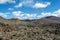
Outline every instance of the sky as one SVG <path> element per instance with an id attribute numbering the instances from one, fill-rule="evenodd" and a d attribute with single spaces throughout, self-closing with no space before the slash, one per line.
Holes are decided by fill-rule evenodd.
<path id="1" fill-rule="evenodd" d="M 0 16 L 1 16 L 7 19 L 13 18 L 17 18 L 22 20 L 23 19 L 39 19 L 43 17 L 50 16 L 55 16 L 60 17 L 60 0 L 0 0 Z"/>

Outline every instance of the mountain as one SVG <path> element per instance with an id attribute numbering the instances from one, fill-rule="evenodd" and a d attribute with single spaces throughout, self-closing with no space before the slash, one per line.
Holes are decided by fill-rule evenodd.
<path id="1" fill-rule="evenodd" d="M 34 22 L 42 24 L 54 23 L 60 23 L 60 18 L 58 17 L 52 16 L 49 16 L 42 18 L 35 21 Z"/>
<path id="2" fill-rule="evenodd" d="M 60 18 L 58 17 L 53 16 L 49 16 L 44 18 L 56 21 L 60 21 Z"/>
<path id="3" fill-rule="evenodd" d="M 2 17 L 0 17 L 0 40 L 60 40 L 60 18 L 58 17 L 52 16 L 48 16 L 40 19 L 38 19 L 34 20 L 36 19 L 32 20 L 26 19 L 27 20 L 22 20 L 14 18 L 10 19 L 5 19 Z"/>

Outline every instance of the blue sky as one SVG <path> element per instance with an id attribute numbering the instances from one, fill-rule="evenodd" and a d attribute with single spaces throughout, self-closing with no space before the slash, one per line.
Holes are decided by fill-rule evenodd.
<path id="1" fill-rule="evenodd" d="M 0 0 L 0 16 L 1 16 L 8 19 L 10 18 L 14 18 L 25 19 L 37 19 L 47 16 L 55 16 L 60 17 L 59 14 L 60 16 L 60 0 Z"/>

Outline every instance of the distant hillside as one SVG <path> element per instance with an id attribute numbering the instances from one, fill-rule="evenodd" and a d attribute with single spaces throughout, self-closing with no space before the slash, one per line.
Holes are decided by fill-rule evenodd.
<path id="1" fill-rule="evenodd" d="M 34 20 L 36 19 L 32 20 L 27 19 L 25 20 L 21 20 L 13 18 L 11 19 L 5 19 L 2 17 L 0 17 L 0 40 L 60 40 L 60 18 L 58 17 L 52 16 L 48 16 L 40 19 L 38 19 Z"/>
<path id="2" fill-rule="evenodd" d="M 58 17 L 52 16 L 49 16 L 42 18 L 35 21 L 33 22 L 45 24 L 48 23 L 46 24 L 51 23 L 60 23 L 60 18 Z"/>

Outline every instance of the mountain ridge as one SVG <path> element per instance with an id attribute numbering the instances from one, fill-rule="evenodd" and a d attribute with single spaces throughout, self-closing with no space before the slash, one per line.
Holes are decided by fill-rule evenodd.
<path id="1" fill-rule="evenodd" d="M 11 19 L 5 19 L 1 17 L 0 20 L 0 40 L 60 40 L 60 18 L 52 16 L 47 16 L 49 17 L 40 18 L 42 19 L 32 20 L 25 20 L 13 19 L 15 18 Z"/>

